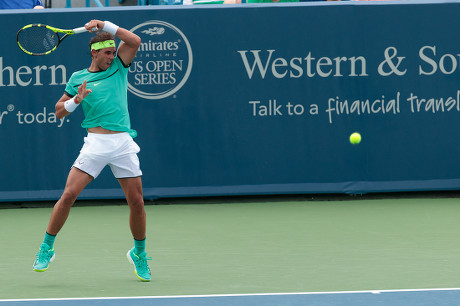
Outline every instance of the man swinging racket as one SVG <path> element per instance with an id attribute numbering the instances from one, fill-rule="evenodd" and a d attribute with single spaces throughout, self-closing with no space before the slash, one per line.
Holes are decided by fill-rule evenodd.
<path id="1" fill-rule="evenodd" d="M 54 242 L 56 236 L 66 221 L 72 206 L 83 189 L 96 178 L 104 167 L 108 165 L 119 182 L 124 192 L 130 210 L 129 223 L 134 240 L 134 247 L 127 252 L 128 260 L 135 266 L 135 273 L 141 281 L 150 281 L 151 275 L 147 262 L 148 258 L 145 249 L 146 227 L 146 216 L 144 208 L 140 165 L 137 154 L 140 150 L 133 139 L 137 133 L 131 127 L 127 101 L 127 78 L 128 68 L 135 57 L 141 41 L 137 35 L 108 21 L 92 20 L 85 25 L 86 30 L 98 33 L 90 41 L 90 50 L 92 59 L 90 67 L 73 73 L 66 86 L 65 92 L 56 104 L 56 117 L 61 118 L 69 115 L 81 105 L 85 116 L 81 126 L 87 129 L 88 134 L 79 155 L 69 173 L 63 194 L 54 206 L 44 239 L 33 266 L 33 271 L 42 272 L 47 270 L 50 262 L 55 259 Z M 119 38 L 122 42 L 116 51 L 115 36 Z"/>

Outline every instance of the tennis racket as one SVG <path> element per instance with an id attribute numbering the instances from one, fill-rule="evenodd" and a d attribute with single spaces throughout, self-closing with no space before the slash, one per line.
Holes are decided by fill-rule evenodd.
<path id="1" fill-rule="evenodd" d="M 35 56 L 39 56 L 48 54 L 54 51 L 64 39 L 71 35 L 87 32 L 86 27 L 81 27 L 70 30 L 61 29 L 42 24 L 29 24 L 20 29 L 17 34 L 17 42 L 20 49 L 27 54 Z"/>

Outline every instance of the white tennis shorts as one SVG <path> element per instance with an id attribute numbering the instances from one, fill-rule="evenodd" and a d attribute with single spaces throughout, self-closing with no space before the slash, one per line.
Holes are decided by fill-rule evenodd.
<path id="1" fill-rule="evenodd" d="M 113 174 L 117 179 L 122 178 L 138 177 L 142 175 L 140 168 L 140 164 L 137 153 L 141 150 L 128 133 L 104 134 L 88 133 L 88 136 L 84 138 L 84 144 L 79 155 L 72 166 L 90 175 L 95 179 L 106 165 L 109 165 Z"/>

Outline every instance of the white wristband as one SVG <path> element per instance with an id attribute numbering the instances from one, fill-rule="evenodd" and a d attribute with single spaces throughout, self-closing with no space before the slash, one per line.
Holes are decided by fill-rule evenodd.
<path id="1" fill-rule="evenodd" d="M 75 97 L 74 97 L 70 99 L 66 101 L 65 100 L 64 106 L 66 110 L 70 113 L 74 111 L 79 105 L 81 103 L 76 103 L 75 101 Z"/>
<path id="2" fill-rule="evenodd" d="M 104 21 L 104 26 L 102 30 L 111 34 L 116 35 L 117 29 L 118 31 L 119 26 L 116 25 L 109 21 Z"/>

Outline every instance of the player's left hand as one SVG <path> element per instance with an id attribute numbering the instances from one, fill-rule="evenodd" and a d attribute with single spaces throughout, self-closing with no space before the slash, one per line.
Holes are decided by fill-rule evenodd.
<path id="1" fill-rule="evenodd" d="M 104 26 L 104 22 L 99 20 L 92 20 L 85 24 L 85 28 L 91 33 L 95 33 L 96 32 L 101 31 Z"/>

